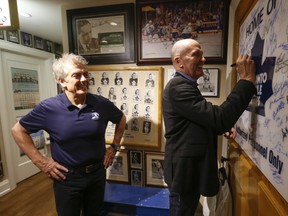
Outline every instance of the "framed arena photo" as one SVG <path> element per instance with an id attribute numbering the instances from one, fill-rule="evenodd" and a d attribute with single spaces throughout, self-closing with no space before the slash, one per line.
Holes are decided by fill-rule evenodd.
<path id="1" fill-rule="evenodd" d="M 193 0 L 188 1 L 182 0 L 160 0 L 156 1 L 150 0 L 137 0 L 136 3 L 137 19 L 138 47 L 137 64 L 171 64 L 170 52 L 173 45 L 176 41 L 187 38 L 191 38 L 199 41 L 203 50 L 205 50 L 204 55 L 208 64 L 215 64 L 226 63 L 228 30 L 228 14 L 229 4 L 227 4 L 225 0 L 218 0 L 214 1 L 206 0 L 199 1 Z"/>

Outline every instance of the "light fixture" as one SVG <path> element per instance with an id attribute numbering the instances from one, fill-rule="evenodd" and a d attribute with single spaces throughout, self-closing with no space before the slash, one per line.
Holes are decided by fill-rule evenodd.
<path id="1" fill-rule="evenodd" d="M 119 25 L 115 22 L 110 22 L 110 25 L 115 26 Z"/>
<path id="2" fill-rule="evenodd" d="M 28 13 L 22 12 L 21 12 L 18 14 L 24 17 L 28 18 L 32 17 L 32 15 Z"/>

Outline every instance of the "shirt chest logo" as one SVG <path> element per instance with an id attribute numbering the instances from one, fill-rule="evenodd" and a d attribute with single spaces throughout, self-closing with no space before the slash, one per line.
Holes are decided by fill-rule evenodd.
<path id="1" fill-rule="evenodd" d="M 99 113 L 95 112 L 92 112 L 92 118 L 91 119 L 95 121 L 99 119 L 100 117 Z"/>

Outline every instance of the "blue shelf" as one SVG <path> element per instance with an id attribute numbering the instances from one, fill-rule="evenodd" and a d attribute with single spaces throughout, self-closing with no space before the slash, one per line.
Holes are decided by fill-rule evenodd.
<path id="1" fill-rule="evenodd" d="M 145 215 L 162 216 L 169 215 L 169 192 L 167 188 L 151 187 L 143 187 L 120 184 L 107 182 L 105 192 L 105 204 L 104 209 L 108 212 L 120 213 L 130 215 L 138 215 L 140 216 Z"/>

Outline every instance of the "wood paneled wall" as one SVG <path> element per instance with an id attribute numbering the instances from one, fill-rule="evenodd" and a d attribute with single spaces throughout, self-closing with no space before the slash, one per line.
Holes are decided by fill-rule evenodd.
<path id="1" fill-rule="evenodd" d="M 229 144 L 229 155 L 230 159 L 229 164 L 229 182 L 233 203 L 233 216 L 288 216 L 288 203 L 280 194 L 245 153 L 237 143 L 233 142 Z M 259 0 L 240 0 L 235 15 L 234 33 L 233 62 L 235 62 L 238 56 L 239 36 L 239 32 L 240 26 L 247 14 L 251 11 L 253 7 Z M 236 72 L 232 74 L 232 87 L 237 83 L 237 76 Z"/>
<path id="2" fill-rule="evenodd" d="M 233 205 L 233 216 L 288 216 L 288 204 L 285 200 L 261 172 L 255 164 L 254 164 L 237 143 L 231 143 L 229 146 L 230 158 L 229 165 L 230 177 L 230 181 L 229 183 L 232 195 Z"/>

